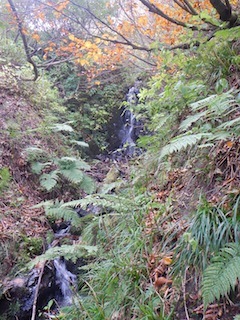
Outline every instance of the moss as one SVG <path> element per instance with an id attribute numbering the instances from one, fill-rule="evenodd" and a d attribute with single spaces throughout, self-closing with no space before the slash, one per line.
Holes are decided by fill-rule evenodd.
<path id="1" fill-rule="evenodd" d="M 9 169 L 10 168 L 4 167 L 0 169 L 0 196 L 2 192 L 8 188 L 11 180 L 11 175 Z"/>
<path id="2" fill-rule="evenodd" d="M 36 256 L 41 254 L 43 250 L 43 247 L 44 243 L 42 238 L 38 237 L 30 237 L 22 236 L 22 241 L 20 245 L 20 249 L 24 256 L 24 252 L 29 258 L 32 258 Z"/>

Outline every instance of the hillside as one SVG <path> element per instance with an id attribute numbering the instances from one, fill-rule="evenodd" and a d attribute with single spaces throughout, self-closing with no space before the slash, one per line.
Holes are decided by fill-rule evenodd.
<path id="1" fill-rule="evenodd" d="M 24 45 L 24 37 L 28 37 L 32 56 L 21 43 L 13 41 L 13 35 L 0 37 L 2 45 L 0 64 L 0 251 L 0 320 L 41 320 L 45 319 L 68 320 L 145 320 L 149 319 L 176 320 L 238 320 L 240 315 L 239 299 L 240 259 L 239 237 L 240 233 L 240 32 L 238 16 L 230 10 L 228 20 L 217 23 L 216 13 L 212 18 L 204 11 L 192 20 L 186 20 L 184 27 L 191 27 L 188 34 L 183 35 L 185 41 L 195 34 L 194 41 L 183 47 L 174 42 L 175 50 L 162 50 L 162 43 L 152 42 L 150 48 L 136 46 L 131 42 L 131 50 L 140 50 L 140 65 L 136 64 L 135 56 L 117 46 L 116 52 L 106 41 L 104 33 L 93 43 L 86 39 L 79 39 L 67 30 L 55 33 L 59 36 L 67 33 L 68 45 L 57 48 L 55 42 L 44 48 L 32 49 L 40 40 L 37 33 L 29 36 L 16 18 L 18 30 Z M 134 37 L 131 24 L 123 23 L 120 30 L 109 27 L 112 33 L 128 32 L 134 41 L 141 37 L 140 27 L 128 17 L 137 31 Z M 67 1 L 54 8 L 59 15 L 67 6 L 80 9 Z M 194 7 L 185 1 L 181 7 L 196 16 Z M 180 31 L 162 23 L 164 30 L 170 30 L 174 39 Z M 90 8 L 79 15 L 83 21 L 91 22 L 97 17 L 92 13 L 90 21 L 85 14 Z M 115 8 L 107 4 L 103 17 L 111 11 L 117 16 Z M 40 33 L 44 47 L 49 30 Z M 143 35 L 150 42 L 152 36 L 147 28 Z M 149 53 L 150 68 L 144 68 L 146 58 Z M 112 62 L 112 66 L 105 65 L 105 54 Z M 147 7 L 151 13 L 155 6 L 147 1 Z M 111 43 L 119 45 L 123 42 L 114 38 Z M 78 54 L 77 49 L 81 51 L 76 62 L 71 58 Z M 9 1 L 10 8 L 14 8 L 14 1 Z M 163 34 L 161 40 L 169 44 Z M 154 31 L 159 31 L 152 20 Z M 233 10 L 239 10 L 234 1 Z M 141 24 L 147 23 L 141 16 Z M 103 31 L 98 24 L 98 32 Z"/>

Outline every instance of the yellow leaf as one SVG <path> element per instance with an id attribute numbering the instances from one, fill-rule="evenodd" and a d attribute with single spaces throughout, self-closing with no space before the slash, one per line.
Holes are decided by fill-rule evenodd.
<path id="1" fill-rule="evenodd" d="M 69 36 L 68 36 L 71 41 L 75 41 L 75 36 L 73 34 L 69 34 Z"/>
<path id="2" fill-rule="evenodd" d="M 164 257 L 162 260 L 165 265 L 170 265 L 172 263 L 172 259 L 169 257 Z"/>

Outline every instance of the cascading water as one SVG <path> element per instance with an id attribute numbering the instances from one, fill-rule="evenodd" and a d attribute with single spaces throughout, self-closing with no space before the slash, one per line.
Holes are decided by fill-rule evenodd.
<path id="1" fill-rule="evenodd" d="M 59 287 L 61 295 L 60 299 L 61 300 L 57 302 L 62 306 L 64 306 L 72 304 L 73 294 L 73 289 L 76 285 L 76 275 L 75 275 L 68 270 L 67 270 L 65 261 L 63 259 L 59 258 L 54 260 L 54 264 L 56 271 L 56 286 Z"/>
<path id="2" fill-rule="evenodd" d="M 32 269 L 26 281 L 26 293 L 22 300 L 20 309 L 21 317 L 17 317 L 20 319 L 29 319 L 29 314 L 31 314 L 35 299 L 37 293 L 37 308 L 40 309 L 43 307 L 51 300 L 55 301 L 58 307 L 66 306 L 71 305 L 73 301 L 74 289 L 76 286 L 76 282 L 77 276 L 70 272 L 67 268 L 64 258 L 57 258 L 52 261 L 53 262 L 48 264 L 44 264 L 43 268 L 44 268 L 42 277 L 40 278 L 41 284 L 39 287 L 38 281 L 39 281 L 41 265 L 37 265 L 34 269 Z M 64 238 L 65 236 L 69 235 L 70 227 L 69 223 L 62 223 L 60 228 L 55 231 L 55 239 L 50 247 L 53 246 L 53 243 L 58 243 L 60 238 Z"/>
<path id="3" fill-rule="evenodd" d="M 133 113 L 130 109 L 133 109 L 137 105 L 138 101 L 139 88 L 142 81 L 136 81 L 133 87 L 130 88 L 126 96 L 127 107 L 124 107 L 121 112 L 120 118 L 119 120 L 120 124 L 117 135 L 118 137 L 119 143 L 116 150 L 113 153 L 113 157 L 119 159 L 123 157 L 130 157 L 134 155 L 136 151 L 136 139 L 138 138 L 141 125 L 137 120 Z"/>
<path id="4" fill-rule="evenodd" d="M 55 269 L 55 282 L 56 286 L 60 291 L 60 295 L 55 297 L 59 305 L 62 306 L 70 305 L 72 302 L 73 294 L 73 290 L 75 286 L 76 288 L 76 281 L 77 277 L 71 272 L 67 269 L 66 264 L 64 258 L 56 258 L 53 262 Z M 70 228 L 70 224 L 64 224 L 64 227 L 59 229 L 55 234 L 55 238 L 59 238 L 64 237 L 69 234 Z"/>

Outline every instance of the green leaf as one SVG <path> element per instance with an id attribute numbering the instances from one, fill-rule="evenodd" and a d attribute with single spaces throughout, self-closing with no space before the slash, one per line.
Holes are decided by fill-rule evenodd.
<path id="1" fill-rule="evenodd" d="M 63 131 L 69 132 L 73 132 L 74 130 L 71 126 L 65 123 L 61 124 L 59 123 L 57 123 L 52 126 L 51 127 L 52 130 L 56 132 Z"/>
<path id="2" fill-rule="evenodd" d="M 85 174 L 83 174 L 83 176 L 80 187 L 88 194 L 91 194 L 95 192 L 96 190 L 96 185 L 93 179 Z"/>
<path id="3" fill-rule="evenodd" d="M 41 186 L 47 190 L 48 191 L 52 190 L 56 185 L 58 180 L 57 171 L 54 171 L 48 174 L 44 173 L 40 178 L 40 182 Z"/>
<path id="4" fill-rule="evenodd" d="M 53 260 L 59 257 L 63 256 L 67 260 L 71 260 L 74 262 L 76 262 L 78 258 L 84 257 L 84 258 L 96 256 L 98 250 L 97 246 L 92 246 L 80 244 L 74 244 L 70 245 L 63 245 L 59 247 L 54 247 L 49 249 L 43 254 L 37 257 L 32 261 L 29 264 L 29 268 L 33 268 L 37 263 L 49 260 Z"/>
<path id="5" fill-rule="evenodd" d="M 179 128 L 182 131 L 186 131 L 192 124 L 196 122 L 200 119 L 204 117 L 207 113 L 208 111 L 206 110 L 201 112 L 200 112 L 196 114 L 188 116 L 181 124 Z"/>
<path id="6" fill-rule="evenodd" d="M 203 297 L 204 307 L 206 309 L 208 305 L 216 299 L 218 300 L 225 295 L 229 294 L 232 289 L 236 286 L 237 281 L 240 277 L 240 248 L 239 244 L 235 243 L 230 243 L 220 250 L 220 251 L 212 260 L 212 262 L 205 270 L 203 274 L 202 287 L 202 293 Z"/>
<path id="7" fill-rule="evenodd" d="M 215 89 L 218 94 L 223 93 L 223 91 L 229 89 L 229 85 L 227 80 L 223 78 L 220 79 L 216 82 Z"/>
<path id="8" fill-rule="evenodd" d="M 81 183 L 83 179 L 83 172 L 77 168 L 76 168 L 72 167 L 74 168 L 65 169 L 61 169 L 60 172 L 63 176 L 71 182 L 76 183 Z"/>
<path id="9" fill-rule="evenodd" d="M 83 141 L 71 140 L 70 142 L 79 145 L 77 146 L 85 147 L 89 147 L 89 144 Z"/>
<path id="10" fill-rule="evenodd" d="M 67 169 L 75 167 L 76 168 L 86 170 L 90 170 L 90 166 L 83 160 L 81 159 L 77 159 L 73 157 L 63 157 L 59 159 L 58 159 L 55 161 L 58 166 L 59 164 L 60 169 Z"/>
<path id="11" fill-rule="evenodd" d="M 229 28 L 222 30 L 216 32 L 215 35 L 218 38 L 220 38 L 224 40 L 232 41 L 234 39 L 239 39 L 240 37 L 240 28 L 239 26 L 234 28 L 229 29 Z"/>
<path id="12" fill-rule="evenodd" d="M 51 164 L 51 162 L 42 163 L 40 162 L 33 162 L 31 165 L 32 172 L 35 174 L 40 174 L 43 168 L 47 167 L 46 166 Z"/>
<path id="13" fill-rule="evenodd" d="M 175 152 L 178 152 L 185 149 L 190 146 L 192 146 L 199 142 L 205 137 L 209 137 L 212 135 L 209 133 L 199 133 L 197 134 L 191 134 L 179 136 L 174 139 L 167 145 L 163 147 L 160 153 L 159 159 L 162 159 L 164 156 L 169 155 Z"/>

